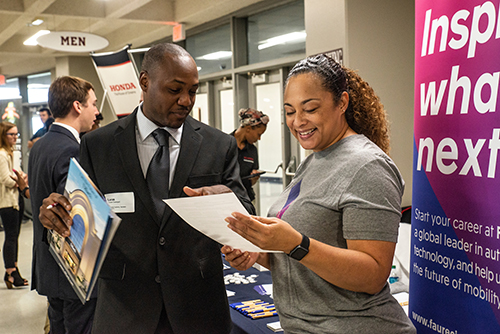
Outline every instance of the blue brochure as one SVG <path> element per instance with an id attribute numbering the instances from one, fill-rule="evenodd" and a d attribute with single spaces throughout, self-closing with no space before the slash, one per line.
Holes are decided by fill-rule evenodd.
<path id="1" fill-rule="evenodd" d="M 73 224 L 70 229 L 71 235 L 65 238 L 53 231 L 49 231 L 50 251 L 73 287 L 80 300 L 84 303 L 89 300 L 98 277 L 99 272 L 112 240 L 121 220 L 110 208 L 102 195 L 76 160 L 71 158 L 64 194 L 71 201 L 72 209 L 70 214 L 73 219 Z"/>

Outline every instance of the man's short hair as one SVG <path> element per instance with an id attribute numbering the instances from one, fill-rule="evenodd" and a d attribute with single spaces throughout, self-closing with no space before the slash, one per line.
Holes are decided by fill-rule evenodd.
<path id="1" fill-rule="evenodd" d="M 94 89 L 93 85 L 89 82 L 80 78 L 71 76 L 64 76 L 56 79 L 51 85 L 49 89 L 48 99 L 49 107 L 53 114 L 54 118 L 63 118 L 67 116 L 71 110 L 74 101 L 78 101 L 84 105 L 87 101 L 89 95 L 89 91 Z"/>
<path id="2" fill-rule="evenodd" d="M 182 56 L 191 56 L 185 49 L 178 45 L 171 43 L 164 43 L 160 44 L 157 44 L 151 47 L 145 54 L 141 67 L 141 71 L 152 73 L 156 70 L 158 66 L 162 64 L 165 59 L 165 55 L 168 54 L 168 55 L 181 57 Z"/>
<path id="3" fill-rule="evenodd" d="M 52 116 L 52 114 L 49 108 L 43 107 L 41 108 L 40 108 L 38 112 L 40 113 L 43 112 L 47 112 L 48 114 L 48 116 Z"/>

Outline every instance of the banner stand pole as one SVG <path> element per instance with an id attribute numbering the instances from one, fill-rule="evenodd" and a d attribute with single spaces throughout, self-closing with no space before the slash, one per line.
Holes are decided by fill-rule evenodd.
<path id="1" fill-rule="evenodd" d="M 115 117 L 115 119 L 118 119 L 118 117 L 113 105 L 113 104 L 109 99 L 107 92 L 107 89 L 105 89 L 105 84 L 103 80 L 96 64 L 93 58 L 92 59 L 92 55 L 94 55 L 94 51 L 90 53 L 92 60 L 92 61 L 102 87 L 103 87 L 104 92 L 101 104 L 101 108 L 99 110 L 100 114 L 102 112 L 105 100 L 108 99 L 108 103 L 111 108 L 111 110 L 113 113 Z"/>
<path id="2" fill-rule="evenodd" d="M 140 73 L 136 63 L 133 55 L 131 49 L 128 49 L 127 51 L 129 55 L 129 57 L 132 63 L 137 75 L 138 78 L 140 74 Z"/>
<path id="3" fill-rule="evenodd" d="M 107 89 L 104 89 L 104 92 L 101 104 L 99 111 L 100 112 L 102 111 L 104 104 L 105 101 L 108 96 L 107 91 Z"/>

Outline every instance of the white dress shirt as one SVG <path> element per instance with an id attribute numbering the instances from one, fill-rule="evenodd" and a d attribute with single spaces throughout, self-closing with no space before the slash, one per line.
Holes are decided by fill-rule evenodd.
<path id="1" fill-rule="evenodd" d="M 137 151 L 144 177 L 146 178 L 148 167 L 159 145 L 151 134 L 155 130 L 159 127 L 147 118 L 142 111 L 142 102 L 138 109 L 137 116 L 136 137 Z M 175 173 L 175 169 L 179 154 L 180 148 L 180 143 L 184 124 L 177 128 L 162 127 L 170 133 L 169 140 L 170 169 L 169 182 L 169 187 L 170 187 Z"/>

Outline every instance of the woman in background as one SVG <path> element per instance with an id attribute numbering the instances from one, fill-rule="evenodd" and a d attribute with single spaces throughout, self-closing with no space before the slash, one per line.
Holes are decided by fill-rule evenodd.
<path id="1" fill-rule="evenodd" d="M 305 59 L 296 64 L 288 76 L 284 96 L 284 105 L 287 125 L 304 149 L 313 151 L 298 168 L 292 181 L 270 209 L 268 216 L 274 218 L 252 217 L 237 213 L 227 219 L 230 228 L 263 249 L 280 251 L 284 253 L 250 253 L 224 246 L 222 250 L 230 264 L 238 270 L 245 270 L 256 262 L 272 270 L 274 299 L 284 333 L 361 333 L 408 334 L 417 332 L 400 305 L 391 295 L 387 279 L 390 272 L 397 239 L 404 182 L 396 166 L 387 154 L 389 147 L 389 137 L 385 111 L 371 87 L 354 72 L 343 68 L 328 56 L 320 55 Z"/>
<path id="2" fill-rule="evenodd" d="M 260 176 L 258 175 L 251 177 L 251 175 L 259 173 L 259 162 L 257 149 L 254 144 L 260 139 L 262 134 L 266 131 L 267 125 L 269 121 L 269 117 L 261 112 L 251 108 L 244 108 L 239 111 L 239 115 L 240 127 L 231 133 L 236 139 L 238 147 L 238 160 L 240 168 L 240 176 L 249 196 L 252 201 L 255 199 L 255 193 L 252 187 L 258 180 Z"/>
<path id="3" fill-rule="evenodd" d="M 3 248 L 3 258 L 6 271 L 4 277 L 4 281 L 8 288 L 28 285 L 28 281 L 22 278 L 17 268 L 18 248 L 18 240 L 21 226 L 19 218 L 19 195 L 16 182 L 12 177 L 16 178 L 13 168 L 13 152 L 18 136 L 18 130 L 14 123 L 6 122 L 2 122 L 0 125 L 0 216 L 3 223 L 5 234 L 5 238 Z"/>

